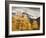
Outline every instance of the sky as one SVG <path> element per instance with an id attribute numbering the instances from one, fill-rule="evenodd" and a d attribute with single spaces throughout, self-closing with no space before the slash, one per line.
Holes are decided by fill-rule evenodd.
<path id="1" fill-rule="evenodd" d="M 13 7 L 12 9 L 13 13 L 17 13 L 17 11 L 21 11 L 22 14 L 24 12 L 28 14 L 30 18 L 34 18 L 35 19 L 39 17 L 40 17 L 40 8 L 36 8 L 24 7 Z"/>

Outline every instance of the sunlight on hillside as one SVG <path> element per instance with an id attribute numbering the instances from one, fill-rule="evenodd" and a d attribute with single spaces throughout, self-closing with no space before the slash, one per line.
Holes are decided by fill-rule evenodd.
<path id="1" fill-rule="evenodd" d="M 12 31 L 24 31 L 29 30 L 38 29 L 39 28 L 38 25 L 37 21 L 33 21 L 31 24 L 29 17 L 28 19 L 27 15 L 22 15 L 21 13 L 17 12 L 17 14 L 13 16 L 12 17 Z"/>

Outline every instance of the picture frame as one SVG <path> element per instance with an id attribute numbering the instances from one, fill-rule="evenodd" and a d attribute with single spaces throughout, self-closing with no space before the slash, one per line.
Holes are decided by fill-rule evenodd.
<path id="1" fill-rule="evenodd" d="M 45 3 L 41 3 L 41 2 L 5 1 L 5 37 L 23 37 L 23 36 L 38 36 L 38 35 L 45 35 Z M 37 25 L 35 27 L 38 27 L 38 29 L 35 29 L 35 28 L 34 29 L 30 31 L 30 30 L 27 30 L 25 31 L 25 30 L 23 31 L 22 28 L 20 30 L 17 29 L 17 30 L 14 30 L 14 28 L 15 26 L 13 27 L 11 23 L 12 22 L 12 19 L 11 18 L 12 18 L 12 16 L 14 16 L 16 13 L 13 13 L 16 12 L 16 10 L 21 10 L 23 12 L 22 10 L 26 10 L 24 12 L 26 11 L 28 15 L 29 14 L 29 17 L 31 17 L 33 19 L 33 21 L 35 21 L 36 22 L 36 20 L 34 20 L 34 19 L 37 19 L 39 17 L 39 20 L 38 21 L 40 23 L 40 26 L 39 27 Z M 31 10 L 32 13 L 29 13 L 30 12 L 29 10 Z M 17 15 L 20 15 L 21 16 L 21 14 L 18 13 Z M 34 14 L 33 13 L 32 10 L 35 12 Z M 30 14 L 32 14 L 33 16 L 30 16 Z M 35 18 L 34 16 L 36 16 Z M 19 11 L 19 12 L 21 12 Z M 36 13 L 36 15 L 35 14 Z M 39 13 L 37 14 L 37 13 Z M 32 26 L 33 27 L 33 25 Z M 33 31 L 33 30 L 35 30 Z M 21 8 L 21 9 L 20 9 Z M 15 11 L 14 10 L 15 10 Z M 24 14 L 25 14 L 25 13 Z M 17 18 L 17 17 L 16 17 Z M 27 19 L 27 18 L 26 18 Z M 22 19 L 21 19 L 22 20 Z M 25 20 L 25 19 L 24 19 Z M 19 21 L 20 22 L 20 21 Z M 22 24 L 23 25 L 23 24 Z M 13 29 L 12 28 L 13 28 Z M 16 28 L 15 29 L 16 29 Z"/>

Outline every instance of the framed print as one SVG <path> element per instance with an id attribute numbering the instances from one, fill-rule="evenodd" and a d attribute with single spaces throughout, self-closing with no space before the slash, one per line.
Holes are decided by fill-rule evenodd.
<path id="1" fill-rule="evenodd" d="M 6 25 L 5 29 L 6 27 L 5 32 L 6 32 L 5 35 L 7 37 L 18 37 L 21 36 L 19 37 L 24 36 L 31 36 L 44 35 L 45 33 L 45 28 L 44 30 L 45 26 L 45 3 L 35 2 L 27 2 L 13 1 L 6 1 L 5 4 L 6 8 L 5 6 L 5 25 Z"/>

